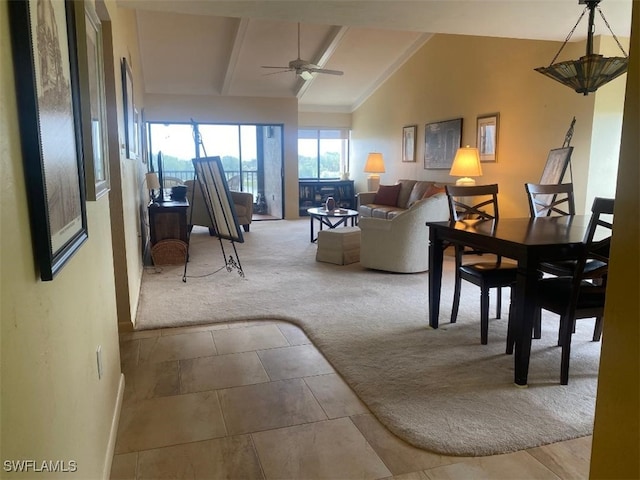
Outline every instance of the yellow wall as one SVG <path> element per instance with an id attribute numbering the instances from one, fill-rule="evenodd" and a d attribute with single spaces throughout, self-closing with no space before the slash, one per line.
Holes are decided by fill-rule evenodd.
<path id="1" fill-rule="evenodd" d="M 366 191 L 366 176 L 362 171 L 367 154 L 371 151 L 383 152 L 387 172 L 380 177 L 383 184 L 395 183 L 400 178 L 430 179 L 442 182 L 455 182 L 446 170 L 424 170 L 424 124 L 463 117 L 462 145 L 476 146 L 476 116 L 499 112 L 498 159 L 496 163 L 483 163 L 483 176 L 476 180 L 481 184 L 498 183 L 500 190 L 500 209 L 503 216 L 527 216 L 528 210 L 523 183 L 539 180 L 550 149 L 561 147 L 573 116 L 577 118 L 572 143 L 574 150 L 572 159 L 578 210 L 586 203 L 594 110 L 596 95 L 583 96 L 534 71 L 534 67 L 548 65 L 560 46 L 557 42 L 549 42 L 452 35 L 435 35 L 353 114 L 353 132 L 351 174 L 356 181 L 356 191 Z M 401 163 L 402 126 L 418 124 L 416 163 Z M 614 90 L 612 108 L 621 113 L 625 76 L 601 88 L 598 96 Z M 576 45 L 569 44 L 562 52 L 570 56 L 583 54 L 584 44 Z M 614 188 L 616 179 L 612 176 L 603 182 L 597 189 Z M 612 148 L 611 144 L 603 143 L 606 148 Z"/>
<path id="2" fill-rule="evenodd" d="M 109 103 L 110 151 L 111 198 L 110 202 L 116 285 L 118 320 L 123 328 L 130 328 L 134 323 L 139 297 L 139 291 L 143 268 L 143 257 L 141 241 L 143 228 L 144 198 L 143 180 L 146 167 L 140 160 L 126 158 L 123 95 L 121 76 L 121 61 L 124 56 L 131 67 L 134 86 L 134 102 L 139 114 L 144 107 L 144 99 L 139 54 L 137 46 L 137 33 L 135 13 L 131 10 L 117 8 L 115 0 L 107 0 L 98 11 L 103 22 L 107 19 L 112 32 L 112 52 L 105 51 L 105 57 L 111 57 L 111 61 L 105 61 L 105 69 L 111 68 L 106 74 L 108 85 L 110 77 L 113 81 L 111 88 L 113 97 Z M 109 84 L 107 90 L 109 96 Z"/>
<path id="3" fill-rule="evenodd" d="M 635 1 L 633 10 L 631 50 L 623 124 L 615 212 L 615 223 L 612 243 L 610 279 L 608 286 L 597 398 L 590 477 L 594 479 L 640 479 L 640 302 L 638 294 L 640 290 L 640 258 L 639 254 L 640 236 L 640 20 L 640 2 Z"/>
<path id="4" fill-rule="evenodd" d="M 108 456 L 109 437 L 116 408 L 121 377 L 116 318 L 114 279 L 110 235 L 109 194 L 87 204 L 88 240 L 62 269 L 53 281 L 41 282 L 34 260 L 20 141 L 10 45 L 7 1 L 1 0 L 0 9 L 0 137 L 1 273 L 1 382 L 2 402 L 0 407 L 1 461 L 25 459 L 78 461 L 78 478 L 100 478 L 111 463 Z M 97 374 L 96 348 L 102 347 L 104 374 L 100 381 Z M 39 478 L 49 478 L 47 474 L 39 474 Z"/>

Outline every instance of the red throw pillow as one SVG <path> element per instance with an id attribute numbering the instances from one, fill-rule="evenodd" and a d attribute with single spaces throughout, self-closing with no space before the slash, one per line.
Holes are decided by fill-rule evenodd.
<path id="1" fill-rule="evenodd" d="M 401 188 L 401 184 L 385 186 L 387 185 L 380 185 L 374 199 L 374 204 L 392 206 L 397 206 L 397 201 Z"/>
<path id="2" fill-rule="evenodd" d="M 434 185 L 429 186 L 425 192 L 422 197 L 422 199 L 425 199 L 433 196 L 439 193 L 445 193 L 445 188 L 441 186 L 438 186 L 434 184 Z"/>

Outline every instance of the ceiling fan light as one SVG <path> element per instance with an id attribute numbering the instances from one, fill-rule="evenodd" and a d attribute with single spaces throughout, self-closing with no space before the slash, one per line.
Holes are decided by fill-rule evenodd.
<path id="1" fill-rule="evenodd" d="M 303 80 L 307 81 L 312 79 L 313 78 L 313 74 L 311 72 L 304 70 L 298 74 Z"/>

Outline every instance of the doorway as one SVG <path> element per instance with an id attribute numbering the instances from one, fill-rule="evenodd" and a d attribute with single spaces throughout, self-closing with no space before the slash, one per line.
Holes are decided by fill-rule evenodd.
<path id="1" fill-rule="evenodd" d="M 149 122 L 149 141 L 150 159 L 158 158 L 158 153 L 162 153 L 162 162 L 163 178 L 184 181 L 194 179 L 193 158 L 207 156 L 220 156 L 230 190 L 252 193 L 254 202 L 253 220 L 282 219 L 284 215 L 283 172 L 283 125 L 275 124 L 218 124 L 196 123 L 169 123 Z M 149 164 L 150 172 L 158 168 L 151 159 Z"/>

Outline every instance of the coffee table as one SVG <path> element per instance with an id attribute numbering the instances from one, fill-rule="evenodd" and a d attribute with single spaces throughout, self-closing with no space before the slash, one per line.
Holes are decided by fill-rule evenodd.
<path id="1" fill-rule="evenodd" d="M 333 229 L 341 225 L 347 226 L 347 220 L 351 218 L 351 226 L 355 226 L 357 221 L 358 213 L 357 211 L 348 209 L 341 209 L 327 210 L 323 207 L 313 207 L 306 210 L 310 217 L 310 241 L 313 243 L 317 241 L 317 236 L 314 236 L 314 220 L 318 220 L 320 224 L 319 230 L 323 230 L 323 226 Z"/>

